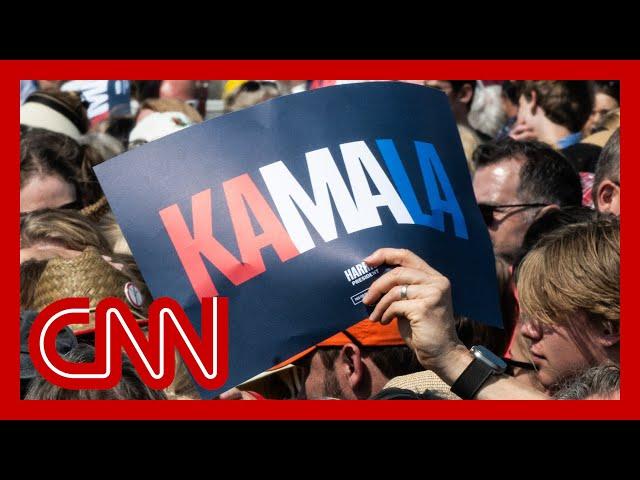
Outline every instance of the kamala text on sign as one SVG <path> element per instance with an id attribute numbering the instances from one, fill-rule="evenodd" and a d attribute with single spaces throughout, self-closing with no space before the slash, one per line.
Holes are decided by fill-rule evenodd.
<path id="1" fill-rule="evenodd" d="M 265 272 L 266 268 L 261 255 L 261 248 L 272 246 L 283 262 L 312 249 L 315 245 L 302 217 L 301 212 L 326 243 L 338 237 L 332 204 L 333 200 L 347 234 L 382 225 L 378 208 L 387 206 L 398 224 L 418 224 L 444 231 L 444 213 L 452 215 L 455 236 L 468 239 L 465 220 L 441 161 L 432 144 L 415 141 L 417 154 L 431 211 L 426 214 L 420 207 L 393 142 L 385 139 L 376 142 L 398 190 L 394 186 L 365 142 L 361 141 L 339 145 L 349 180 L 349 188 L 340 173 L 328 148 L 305 153 L 313 192 L 312 199 L 281 160 L 260 168 L 260 172 L 278 212 L 281 223 L 249 175 L 245 174 L 222 183 L 241 258 L 237 259 L 213 235 L 212 223 L 211 190 L 207 189 L 194 195 L 192 201 L 193 231 L 189 229 L 178 206 L 174 204 L 159 212 L 168 234 L 197 295 L 202 298 L 219 294 L 203 263 L 205 258 L 217 268 L 236 286 Z M 263 231 L 259 234 L 254 233 L 248 209 Z M 367 180 L 367 174 L 380 194 L 372 194 Z M 350 273 L 354 278 L 366 274 L 368 270 Z"/>

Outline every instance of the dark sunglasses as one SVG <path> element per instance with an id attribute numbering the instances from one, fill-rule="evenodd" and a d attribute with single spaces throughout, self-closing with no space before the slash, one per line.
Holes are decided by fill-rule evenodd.
<path id="1" fill-rule="evenodd" d="M 487 226 L 493 225 L 495 221 L 495 212 L 502 209 L 509 208 L 518 208 L 525 209 L 532 208 L 549 206 L 549 203 L 527 203 L 525 204 L 494 205 L 484 204 L 478 204 L 481 213 L 484 221 Z"/>
<path id="2" fill-rule="evenodd" d="M 258 80 L 249 80 L 241 85 L 238 91 L 252 92 L 262 89 L 260 88 L 270 87 L 278 89 L 278 85 L 274 82 Z"/>

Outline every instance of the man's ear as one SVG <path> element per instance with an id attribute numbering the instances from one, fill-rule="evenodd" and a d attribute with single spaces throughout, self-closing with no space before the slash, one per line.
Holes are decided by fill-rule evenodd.
<path id="1" fill-rule="evenodd" d="M 535 219 L 541 218 L 542 217 L 548 213 L 554 210 L 559 210 L 560 208 L 559 206 L 555 204 L 551 204 L 540 209 L 535 217 Z"/>
<path id="2" fill-rule="evenodd" d="M 341 374 L 345 376 L 350 386 L 354 390 L 356 390 L 363 377 L 364 369 L 361 352 L 358 346 L 352 343 L 348 343 L 342 347 L 339 357 L 339 367 L 341 370 Z"/>
<path id="3" fill-rule="evenodd" d="M 471 84 L 465 83 L 459 91 L 457 95 L 457 99 L 460 103 L 467 104 L 471 102 L 473 95 L 473 88 Z"/>
<path id="4" fill-rule="evenodd" d="M 537 94 L 533 89 L 530 93 L 531 98 L 530 102 L 531 108 L 531 113 L 532 115 L 536 115 L 537 110 L 538 106 L 537 101 Z"/>
<path id="5" fill-rule="evenodd" d="M 613 213 L 613 205 L 615 197 L 617 196 L 619 188 L 615 183 L 608 179 L 604 179 L 597 187 L 597 207 L 599 212 L 606 213 Z"/>

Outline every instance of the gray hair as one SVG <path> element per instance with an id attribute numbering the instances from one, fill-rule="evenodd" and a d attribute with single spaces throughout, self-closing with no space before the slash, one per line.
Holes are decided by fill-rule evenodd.
<path id="1" fill-rule="evenodd" d="M 620 390 L 620 369 L 619 365 L 611 363 L 606 363 L 589 369 L 582 374 L 567 381 L 564 385 L 554 396 L 555 399 L 562 400 L 578 400 L 585 399 L 592 396 L 597 396 L 603 398 L 611 397 Z"/>
<path id="2" fill-rule="evenodd" d="M 501 95 L 502 87 L 499 85 L 484 86 L 481 81 L 478 81 L 475 91 L 474 96 L 468 117 L 469 124 L 475 129 L 487 135 L 492 138 L 495 138 L 507 119 L 506 114 L 503 109 Z"/>

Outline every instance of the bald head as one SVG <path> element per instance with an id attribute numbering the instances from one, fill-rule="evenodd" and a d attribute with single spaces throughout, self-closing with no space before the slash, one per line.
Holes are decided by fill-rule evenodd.
<path id="1" fill-rule="evenodd" d="M 184 101 L 194 99 L 196 91 L 194 80 L 163 80 L 160 89 L 160 98 L 172 98 L 179 99 Z"/>

